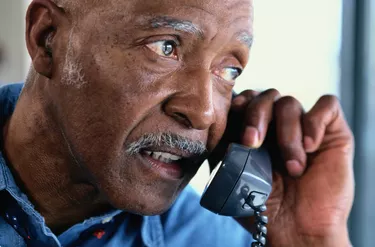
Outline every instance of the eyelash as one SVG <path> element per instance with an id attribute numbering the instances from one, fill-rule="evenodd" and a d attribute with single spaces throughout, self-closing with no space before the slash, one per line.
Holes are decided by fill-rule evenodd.
<path id="1" fill-rule="evenodd" d="M 163 52 L 165 51 L 161 48 L 159 49 L 158 45 L 169 45 L 166 43 L 168 43 L 173 46 L 172 47 L 172 53 L 177 52 L 177 48 L 180 46 L 180 42 L 172 39 L 160 39 L 162 40 L 158 40 L 151 42 L 147 43 L 145 46 L 153 52 L 160 56 L 169 59 L 179 60 L 179 55 L 177 54 L 176 53 L 174 57 L 171 57 L 166 54 L 160 54 L 160 51 Z M 214 73 L 217 76 L 226 81 L 234 82 L 241 74 L 244 71 L 240 68 L 236 67 L 226 67 L 220 70 L 215 70 Z M 231 71 L 232 73 L 234 69 L 237 73 L 237 75 L 232 78 L 226 78 L 227 74 L 225 74 L 228 70 L 229 69 L 233 70 Z"/>
<path id="2" fill-rule="evenodd" d="M 178 60 L 179 56 L 178 58 L 177 49 L 179 45 L 180 45 L 178 41 L 171 39 L 166 39 L 162 40 L 157 40 L 146 44 L 146 47 L 157 54 L 162 57 L 176 59 L 174 60 Z M 167 45 L 171 45 L 172 47 L 171 53 L 176 55 L 172 57 L 167 54 L 160 54 L 165 52 L 166 51 L 162 49 L 166 47 L 159 47 L 159 45 L 163 46 Z"/>
<path id="3" fill-rule="evenodd" d="M 235 67 L 226 67 L 222 69 L 218 69 L 214 71 L 215 76 L 219 77 L 219 78 L 229 82 L 232 82 L 234 85 L 234 83 L 238 77 L 242 74 L 243 70 L 241 68 Z M 224 78 L 228 75 L 224 74 L 226 73 L 228 69 L 236 70 L 237 74 L 234 78 Z"/>

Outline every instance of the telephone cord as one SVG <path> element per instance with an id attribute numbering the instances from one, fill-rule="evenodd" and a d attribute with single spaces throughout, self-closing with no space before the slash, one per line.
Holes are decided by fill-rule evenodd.
<path id="1" fill-rule="evenodd" d="M 266 245 L 266 241 L 267 229 L 266 225 L 268 222 L 268 217 L 261 214 L 267 210 L 265 205 L 258 206 L 254 206 L 253 202 L 250 198 L 247 202 L 247 204 L 254 210 L 254 214 L 256 219 L 255 225 L 256 223 L 256 231 L 253 235 L 253 239 L 256 240 L 252 243 L 251 247 L 263 247 Z"/>

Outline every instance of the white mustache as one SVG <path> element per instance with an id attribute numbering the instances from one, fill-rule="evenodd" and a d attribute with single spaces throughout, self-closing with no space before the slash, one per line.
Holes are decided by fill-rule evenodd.
<path id="1" fill-rule="evenodd" d="M 160 146 L 167 147 L 175 149 L 179 149 L 181 151 L 185 153 L 196 155 L 201 155 L 207 152 L 206 146 L 203 142 L 199 141 L 193 141 L 189 139 L 179 135 L 171 133 L 151 133 L 143 135 L 139 140 L 129 144 L 126 153 L 133 155 L 138 153 L 142 150 L 146 149 L 150 147 L 156 147 Z"/>

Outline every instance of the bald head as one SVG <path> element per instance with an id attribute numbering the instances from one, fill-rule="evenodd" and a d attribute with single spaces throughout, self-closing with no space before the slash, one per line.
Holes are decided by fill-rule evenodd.
<path id="1" fill-rule="evenodd" d="M 64 10 L 65 12 L 69 14 L 74 18 L 93 10 L 99 3 L 103 3 L 103 0 L 50 0 L 53 2 L 60 8 Z"/>
<path id="2" fill-rule="evenodd" d="M 65 9 L 69 9 L 78 8 L 84 4 L 92 3 L 98 1 L 77 0 L 79 1 L 73 0 L 50 0 L 53 2 L 59 7 Z"/>

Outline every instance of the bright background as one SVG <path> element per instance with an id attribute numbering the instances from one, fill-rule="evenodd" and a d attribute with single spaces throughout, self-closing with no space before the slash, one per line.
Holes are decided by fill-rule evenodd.
<path id="1" fill-rule="evenodd" d="M 353 246 L 368 247 L 375 246 L 374 234 L 375 228 L 375 194 L 373 190 L 375 186 L 375 144 L 375 41 L 375 0 L 254 0 L 255 8 L 255 40 L 249 65 L 238 81 L 236 88 L 237 92 L 250 88 L 260 90 L 276 87 L 283 95 L 293 95 L 301 101 L 307 111 L 322 94 L 334 94 L 341 98 L 345 114 L 353 130 L 356 141 L 356 155 L 354 165 L 356 180 L 356 196 L 349 226 Z M 25 80 L 30 63 L 24 40 L 24 20 L 26 8 L 31 0 L 0 0 L 0 55 L 3 59 L 0 63 L 0 84 Z M 202 192 L 209 175 L 208 167 L 205 163 L 191 183 L 198 192 Z"/>

